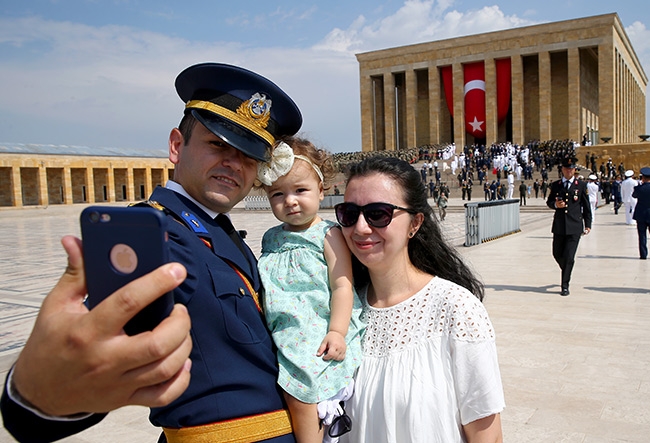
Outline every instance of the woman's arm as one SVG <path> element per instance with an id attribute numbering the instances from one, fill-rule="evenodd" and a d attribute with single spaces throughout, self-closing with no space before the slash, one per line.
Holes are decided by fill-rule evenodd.
<path id="1" fill-rule="evenodd" d="M 489 416 L 469 423 L 463 426 L 467 442 L 470 443 L 502 443 L 503 441 L 500 414 L 494 414 Z"/>

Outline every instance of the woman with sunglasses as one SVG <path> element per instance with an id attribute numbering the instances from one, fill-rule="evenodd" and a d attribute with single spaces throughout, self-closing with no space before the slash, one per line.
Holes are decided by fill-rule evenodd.
<path id="1" fill-rule="evenodd" d="M 500 412 L 505 405 L 497 358 L 494 331 L 482 302 L 483 287 L 455 250 L 446 243 L 426 198 L 426 193 L 418 172 L 406 162 L 391 158 L 372 157 L 352 166 L 349 170 L 344 202 L 336 206 L 336 214 L 348 246 L 354 255 L 355 284 L 363 301 L 362 319 L 367 328 L 362 341 L 363 358 L 355 380 L 355 392 L 346 409 L 352 420 L 352 431 L 340 439 L 345 442 L 363 443 L 430 442 L 502 442 Z"/>

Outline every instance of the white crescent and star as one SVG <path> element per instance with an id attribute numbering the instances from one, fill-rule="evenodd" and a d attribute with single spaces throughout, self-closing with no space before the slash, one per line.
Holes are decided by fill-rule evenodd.
<path id="1" fill-rule="evenodd" d="M 476 89 L 481 90 L 485 93 L 485 81 L 481 80 L 472 80 L 464 84 L 464 94 L 467 95 L 471 91 Z M 474 132 L 482 132 L 481 126 L 485 121 L 479 121 L 475 115 L 473 122 L 469 122 Z"/>
<path id="2" fill-rule="evenodd" d="M 476 132 L 482 132 L 482 131 L 481 127 L 484 122 L 485 121 L 478 121 L 477 117 L 475 116 L 473 121 L 468 123 L 472 126 L 472 130 Z"/>
<path id="3" fill-rule="evenodd" d="M 466 95 L 472 90 L 477 89 L 481 90 L 485 92 L 485 81 L 481 80 L 472 80 L 464 84 L 464 94 Z"/>

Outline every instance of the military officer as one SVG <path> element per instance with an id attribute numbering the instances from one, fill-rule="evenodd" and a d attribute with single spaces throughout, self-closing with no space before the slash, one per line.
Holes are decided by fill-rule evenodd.
<path id="1" fill-rule="evenodd" d="M 640 170 L 642 183 L 634 188 L 632 196 L 637 200 L 633 217 L 636 221 L 638 234 L 640 259 L 646 260 L 648 255 L 647 242 L 647 233 L 650 228 L 650 167 L 645 167 Z"/>
<path id="2" fill-rule="evenodd" d="M 625 174 L 625 178 L 621 184 L 621 195 L 623 204 L 625 208 L 626 224 L 631 225 L 635 223 L 633 217 L 635 206 L 637 201 L 632 195 L 634 188 L 638 185 L 638 181 L 634 177 L 634 170 L 626 170 L 624 176 Z"/>
<path id="3" fill-rule="evenodd" d="M 550 184 L 550 191 L 547 201 L 547 206 L 555 211 L 552 227 L 553 239 L 553 257 L 561 269 L 561 296 L 568 296 L 570 279 L 575 260 L 575 256 L 581 236 L 590 232 L 592 223 L 592 215 L 585 182 L 574 178 L 577 159 L 573 157 L 569 157 L 562 160 L 561 167 L 562 178 Z"/>
<path id="4" fill-rule="evenodd" d="M 230 223 L 227 213 L 249 193 L 256 177 L 258 161 L 266 160 L 270 148 L 280 136 L 296 134 L 302 123 L 301 113 L 295 103 L 279 87 L 260 75 L 239 67 L 214 63 L 206 63 L 188 67 L 176 78 L 176 89 L 186 108 L 178 128 L 172 129 L 169 138 L 169 159 L 175 166 L 173 181 L 153 191 L 148 204 L 163 211 L 169 218 L 170 260 L 184 264 L 188 276 L 174 291 L 175 301 L 185 306 L 191 320 L 191 377 L 188 388 L 175 400 L 164 406 L 152 401 L 136 403 L 152 405 L 150 422 L 165 429 L 160 441 L 177 442 L 204 441 L 216 442 L 235 437 L 237 441 L 286 443 L 295 442 L 281 392 L 276 384 L 278 368 L 272 341 L 262 316 L 258 294 L 261 288 L 255 257 Z M 97 414 L 60 418 L 51 416 L 85 412 L 83 395 L 66 399 L 67 403 L 43 400 L 54 384 L 75 387 L 86 377 L 68 380 L 63 372 L 59 379 L 39 386 L 40 370 L 47 371 L 51 365 L 42 363 L 46 357 L 55 359 L 58 351 L 54 345 L 36 352 L 28 343 L 5 386 L 2 402 L 4 424 L 19 441 L 51 441 L 91 426 L 104 416 Z M 95 379 L 105 376 L 91 361 L 92 342 L 87 353 L 80 352 L 73 364 L 96 370 Z M 95 398 L 91 412 L 107 411 L 115 407 Z M 122 370 L 144 379 L 146 366 L 135 371 L 130 365 Z M 149 337 L 119 338 L 141 342 Z M 56 343 L 66 343 L 66 337 L 63 333 Z M 97 336 L 99 332 L 91 330 L 89 336 Z M 95 392 L 89 391 L 87 396 L 97 397 Z M 59 326 L 74 328 L 74 323 Z"/>

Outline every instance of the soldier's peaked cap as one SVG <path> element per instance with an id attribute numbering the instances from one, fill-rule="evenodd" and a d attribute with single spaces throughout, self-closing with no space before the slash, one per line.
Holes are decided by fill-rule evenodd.
<path id="1" fill-rule="evenodd" d="M 185 103 L 185 112 L 190 113 L 209 130 L 230 145 L 252 158 L 262 161 L 268 160 L 270 149 L 281 136 L 290 136 L 298 132 L 302 124 L 302 116 L 300 110 L 291 98 L 275 84 L 261 75 L 240 67 L 218 63 L 203 63 L 188 67 L 177 76 L 175 84 L 178 95 Z"/>
<path id="2" fill-rule="evenodd" d="M 576 168 L 577 158 L 572 156 L 570 156 L 563 159 L 562 158 L 561 166 L 563 167 L 572 168 Z"/>

